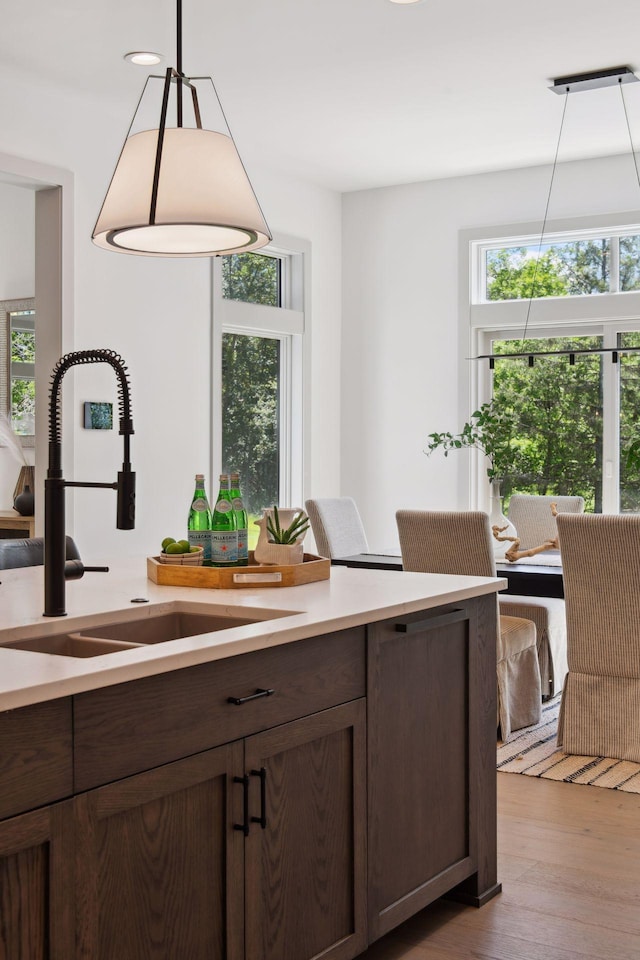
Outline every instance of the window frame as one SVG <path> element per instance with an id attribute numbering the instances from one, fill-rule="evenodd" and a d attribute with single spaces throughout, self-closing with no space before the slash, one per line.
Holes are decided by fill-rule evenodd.
<path id="1" fill-rule="evenodd" d="M 527 338 L 580 335 L 601 335 L 605 347 L 617 347 L 617 334 L 640 329 L 640 291 L 612 291 L 600 294 L 497 301 L 486 301 L 485 279 L 482 275 L 484 252 L 487 248 L 533 245 L 540 242 L 540 223 L 530 222 L 459 231 L 459 325 L 460 343 L 467 346 L 468 352 L 461 351 L 460 367 L 463 409 L 472 411 L 491 399 L 493 374 L 487 361 L 467 360 L 490 352 L 490 340 L 522 336 L 526 325 Z M 606 356 L 603 366 L 603 452 L 602 507 L 604 513 L 618 513 L 620 504 L 618 432 L 619 422 L 619 367 Z M 606 236 L 625 236 L 640 232 L 640 211 L 548 222 L 545 230 L 544 243 L 555 240 L 588 239 Z M 477 451 L 472 451 L 469 467 L 470 504 L 473 508 L 489 510 L 489 496 L 483 462 Z"/>
<path id="2" fill-rule="evenodd" d="M 23 379 L 36 380 L 36 364 L 16 364 L 11 362 L 11 349 L 12 315 L 24 312 L 34 313 L 29 323 L 28 329 L 36 333 L 35 297 L 11 299 L 0 301 L 0 356 L 2 360 L 2 372 L 0 376 L 0 408 L 11 421 L 12 402 L 12 379 Z M 22 448 L 30 448 L 35 447 L 35 429 L 33 434 L 23 434 L 17 435 Z M 14 369 L 18 366 L 23 369 Z"/>
<path id="3" fill-rule="evenodd" d="M 298 506 L 302 504 L 306 473 L 304 434 L 308 420 L 307 375 L 310 361 L 309 306 L 310 294 L 305 274 L 311 246 L 305 241 L 279 235 L 267 246 L 259 250 L 258 254 L 279 257 L 281 264 L 281 306 L 248 303 L 224 298 L 222 294 L 222 262 L 220 256 L 212 260 L 211 392 L 211 430 L 210 457 L 212 478 L 217 478 L 222 466 L 222 333 L 275 338 L 280 341 L 280 452 L 279 473 L 280 481 L 279 504 L 283 506 Z"/>

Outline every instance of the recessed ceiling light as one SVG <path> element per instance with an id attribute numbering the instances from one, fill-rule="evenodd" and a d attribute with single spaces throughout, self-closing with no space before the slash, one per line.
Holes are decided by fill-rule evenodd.
<path id="1" fill-rule="evenodd" d="M 149 66 L 157 64 L 163 59 L 162 55 L 154 52 L 146 51 L 133 51 L 124 55 L 124 59 L 138 65 Z"/>
<path id="2" fill-rule="evenodd" d="M 404 4 L 406 5 L 411 4 L 416 5 L 424 2 L 424 0 L 390 0 L 390 2 L 397 4 Z"/>

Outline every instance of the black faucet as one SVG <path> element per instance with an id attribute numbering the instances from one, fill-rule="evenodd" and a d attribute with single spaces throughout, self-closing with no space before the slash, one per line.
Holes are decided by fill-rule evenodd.
<path id="1" fill-rule="evenodd" d="M 45 485 L 45 523 L 44 556 L 45 605 L 44 615 L 50 617 L 65 616 L 65 579 L 79 579 L 86 570 L 107 571 L 106 567 L 86 567 L 78 560 L 66 561 L 65 506 L 65 487 L 84 487 L 117 489 L 117 529 L 131 529 L 135 528 L 135 476 L 129 460 L 129 438 L 134 432 L 131 416 L 128 378 L 124 361 L 115 351 L 104 349 L 93 349 L 68 353 L 59 360 L 53 369 L 49 405 L 49 463 Z M 117 482 L 111 483 L 65 481 L 62 476 L 60 388 L 63 377 L 72 365 L 92 363 L 109 363 L 115 370 L 118 380 L 120 426 L 119 433 L 125 438 L 122 470 L 118 472 Z"/>

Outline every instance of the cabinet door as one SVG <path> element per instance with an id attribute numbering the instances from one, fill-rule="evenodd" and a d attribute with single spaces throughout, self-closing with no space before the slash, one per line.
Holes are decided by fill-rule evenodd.
<path id="1" fill-rule="evenodd" d="M 0 960 L 72 960 L 75 955 L 73 913 L 73 879 L 72 802 L 66 801 L 0 822 Z"/>
<path id="2" fill-rule="evenodd" d="M 366 893 L 365 700 L 357 700 L 259 734 L 245 741 L 245 760 L 249 783 L 250 829 L 246 841 L 246 957 L 252 960 L 307 960 L 322 956 L 323 960 L 347 960 L 366 948 Z"/>
<path id="3" fill-rule="evenodd" d="M 242 792 L 232 780 L 243 769 L 242 743 L 221 747 L 91 791 L 76 799 L 78 928 L 78 960 L 241 960 L 243 911 L 243 833 L 233 829 L 234 811 L 239 821 L 242 817 Z"/>
<path id="4" fill-rule="evenodd" d="M 368 658 L 369 910 L 369 934 L 371 942 L 465 880 L 469 894 L 484 892 L 495 884 L 496 788 L 495 752 L 496 732 L 496 677 L 495 670 L 496 602 L 493 596 L 378 623 L 369 627 Z"/>

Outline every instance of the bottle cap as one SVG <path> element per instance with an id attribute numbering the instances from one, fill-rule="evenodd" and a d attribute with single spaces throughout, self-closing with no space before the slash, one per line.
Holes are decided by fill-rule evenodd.
<path id="1" fill-rule="evenodd" d="M 202 474 L 196 474 L 195 479 L 198 480 L 204 480 L 204 475 Z"/>
<path id="2" fill-rule="evenodd" d="M 227 474 L 220 474 L 220 476 L 219 478 L 221 482 L 226 481 L 224 482 L 228 481 L 229 477 L 229 475 Z"/>
<path id="3" fill-rule="evenodd" d="M 233 480 L 239 480 L 240 476 L 239 472 L 234 472 L 230 474 L 230 479 Z"/>

